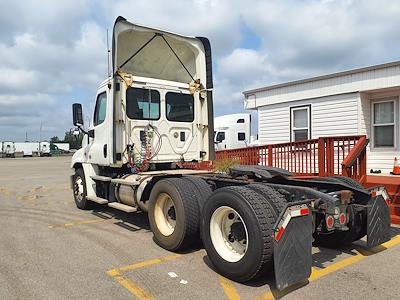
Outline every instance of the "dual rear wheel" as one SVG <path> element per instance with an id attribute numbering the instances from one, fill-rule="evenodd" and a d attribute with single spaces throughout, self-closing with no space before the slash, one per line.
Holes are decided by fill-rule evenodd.
<path id="1" fill-rule="evenodd" d="M 283 196 L 271 188 L 258 185 L 223 187 L 213 193 L 205 181 L 194 177 L 188 180 L 184 177 L 164 179 L 157 182 L 153 188 L 150 196 L 149 219 L 155 242 L 167 250 L 174 251 L 181 250 L 189 247 L 198 240 L 200 230 L 203 243 L 209 258 L 218 271 L 223 275 L 234 280 L 244 282 L 259 276 L 272 269 L 273 265 L 273 227 L 279 214 L 287 202 Z"/>

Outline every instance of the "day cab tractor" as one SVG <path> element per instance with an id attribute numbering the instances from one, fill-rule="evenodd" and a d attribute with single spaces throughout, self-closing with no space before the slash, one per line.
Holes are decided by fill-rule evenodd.
<path id="1" fill-rule="evenodd" d="M 211 48 L 208 39 L 203 37 L 188 37 L 131 23 L 118 16 L 113 29 L 110 76 L 98 87 L 91 128 L 84 130 L 81 104 L 73 104 L 74 125 L 85 134 L 81 148 L 73 155 L 71 166 L 75 172 L 71 178 L 74 197 L 78 209 L 91 209 L 94 204 L 106 205 L 128 213 L 146 211 L 156 244 L 168 250 L 177 251 L 190 247 L 201 238 L 211 262 L 219 273 L 238 282 L 246 282 L 274 270 L 278 289 L 306 280 L 310 276 L 312 260 L 312 243 L 332 247 L 344 245 L 367 236 L 367 246 L 373 247 L 390 239 L 390 224 L 387 192 L 382 186 L 368 191 L 355 181 L 345 177 L 327 177 L 301 178 L 281 169 L 258 166 L 239 166 L 231 168 L 227 174 L 204 170 L 181 169 L 182 162 L 202 162 L 214 159 L 213 129 L 212 72 Z"/>

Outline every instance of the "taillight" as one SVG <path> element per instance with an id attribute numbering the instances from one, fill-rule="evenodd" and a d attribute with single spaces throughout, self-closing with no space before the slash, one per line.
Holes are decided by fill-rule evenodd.
<path id="1" fill-rule="evenodd" d="M 332 215 L 327 215 L 326 218 L 326 224 L 328 229 L 332 229 L 334 226 L 334 219 Z"/>
<path id="2" fill-rule="evenodd" d="M 342 226 L 343 225 L 345 224 L 347 219 L 345 214 L 343 213 L 342 212 L 339 216 L 339 222 Z"/>

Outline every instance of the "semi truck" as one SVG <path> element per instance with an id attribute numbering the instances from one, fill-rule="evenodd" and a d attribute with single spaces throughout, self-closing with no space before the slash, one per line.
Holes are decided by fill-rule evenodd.
<path id="1" fill-rule="evenodd" d="M 220 274 L 237 282 L 246 282 L 274 271 L 277 286 L 280 290 L 305 280 L 310 276 L 312 264 L 312 243 L 334 248 L 367 237 L 367 247 L 373 247 L 390 239 L 389 197 L 383 186 L 367 190 L 356 181 L 346 177 L 300 177 L 282 169 L 258 166 L 235 166 L 225 174 L 208 170 L 183 169 L 184 162 L 197 163 L 214 160 L 212 78 L 212 59 L 209 39 L 202 37 L 189 37 L 132 23 L 118 16 L 113 28 L 110 75 L 100 85 L 96 94 L 92 125 L 88 130 L 84 129 L 82 106 L 78 103 L 73 104 L 73 123 L 84 135 L 82 146 L 72 157 L 71 166 L 74 172 L 70 179 L 76 206 L 80 209 L 92 209 L 94 205 L 105 205 L 128 213 L 147 212 L 151 230 L 158 245 L 170 251 L 178 251 L 188 248 L 201 239 L 210 260 Z"/>
<path id="2" fill-rule="evenodd" d="M 15 157 L 15 142 L 5 141 L 1 143 L 2 151 L 2 157 Z"/>
<path id="3" fill-rule="evenodd" d="M 220 116 L 214 119 L 214 136 L 215 150 L 220 150 L 241 148 L 248 147 L 252 141 L 251 138 L 251 114 L 247 113 L 240 113 L 238 114 L 232 114 Z"/>

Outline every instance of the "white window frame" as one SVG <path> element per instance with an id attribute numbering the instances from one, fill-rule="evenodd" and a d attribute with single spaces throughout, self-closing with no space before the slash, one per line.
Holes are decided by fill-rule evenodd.
<path id="1" fill-rule="evenodd" d="M 371 148 L 375 150 L 389 150 L 396 151 L 399 147 L 398 148 L 398 143 L 399 141 L 397 137 L 398 131 L 398 121 L 399 117 L 398 104 L 398 97 L 389 97 L 391 98 L 373 99 L 371 101 L 371 114 L 370 112 L 371 120 L 371 142 L 372 140 Z M 393 102 L 394 106 L 394 122 L 392 123 L 379 124 L 375 124 L 375 112 L 374 110 L 375 104 L 380 103 L 384 103 L 386 102 Z M 376 127 L 383 126 L 388 126 L 393 124 L 394 128 L 394 143 L 393 147 L 376 147 L 375 144 L 375 132 L 374 128 Z"/>
<path id="2" fill-rule="evenodd" d="M 295 136 L 294 132 L 297 130 L 307 130 L 307 139 L 311 139 L 311 105 L 309 104 L 307 105 L 298 106 L 294 107 L 290 107 L 290 134 L 290 138 L 291 142 L 295 142 Z M 308 126 L 306 127 L 298 127 L 298 128 L 294 126 L 294 111 L 305 110 L 307 111 L 307 122 Z"/>

